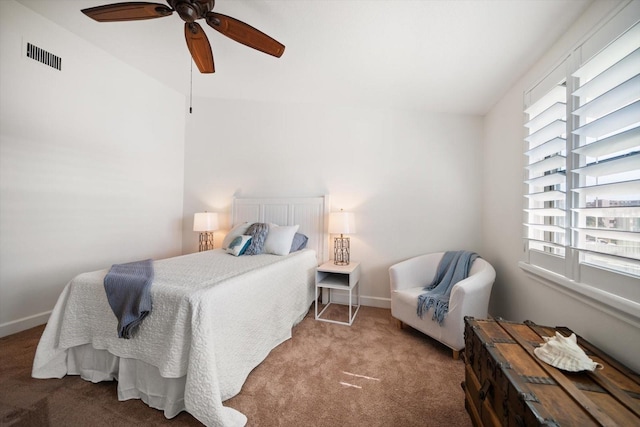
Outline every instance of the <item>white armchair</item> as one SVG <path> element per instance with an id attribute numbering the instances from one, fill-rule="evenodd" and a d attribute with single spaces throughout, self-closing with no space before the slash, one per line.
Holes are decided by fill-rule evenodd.
<path id="1" fill-rule="evenodd" d="M 422 289 L 431 282 L 435 276 L 439 262 L 443 256 L 444 252 L 421 255 L 398 263 L 389 268 L 391 293 L 391 313 L 393 317 L 400 321 L 400 327 L 406 324 L 437 340 L 453 350 L 453 358 L 458 359 L 460 350 L 464 349 L 464 316 L 470 316 L 481 319 L 487 317 L 488 307 L 491 291 L 495 278 L 495 270 L 485 259 L 477 258 L 473 263 L 469 273 L 469 277 L 455 284 L 450 292 L 449 309 L 441 325 L 432 319 L 433 309 L 427 311 L 421 319 L 417 314 L 417 306 L 418 296 L 426 292 Z"/>

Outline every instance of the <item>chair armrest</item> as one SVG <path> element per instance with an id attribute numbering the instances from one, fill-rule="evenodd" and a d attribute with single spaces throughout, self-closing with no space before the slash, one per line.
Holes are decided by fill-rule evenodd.
<path id="1" fill-rule="evenodd" d="M 444 253 L 431 253 L 411 258 L 393 265 L 389 268 L 390 284 L 391 292 L 406 289 L 418 287 L 423 287 L 429 284 L 435 276 L 438 264 Z"/>
<path id="2" fill-rule="evenodd" d="M 488 313 L 488 308 L 491 291 L 495 278 L 495 271 L 491 265 L 482 259 L 476 259 L 472 267 L 471 274 L 468 278 L 457 283 L 453 288 L 450 296 L 449 305 L 449 309 L 445 319 L 447 331 L 450 334 L 448 338 L 450 346 L 455 349 L 462 349 L 464 346 L 464 317 L 469 316 L 477 318 L 486 318 Z"/>
<path id="3" fill-rule="evenodd" d="M 487 314 L 491 291 L 496 275 L 494 268 L 487 262 L 480 258 L 475 261 L 478 265 L 473 266 L 470 276 L 466 279 L 457 283 L 453 288 L 450 296 L 448 313 L 453 317 L 458 318 L 463 322 L 465 316 L 470 316 L 478 318 L 486 318 Z"/>

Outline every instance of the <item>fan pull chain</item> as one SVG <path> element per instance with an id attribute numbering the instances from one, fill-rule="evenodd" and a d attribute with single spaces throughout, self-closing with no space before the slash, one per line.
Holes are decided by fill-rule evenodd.
<path id="1" fill-rule="evenodd" d="M 189 108 L 189 113 L 192 114 L 192 96 L 193 76 L 193 62 L 190 57 L 190 98 L 189 103 L 190 101 Z"/>

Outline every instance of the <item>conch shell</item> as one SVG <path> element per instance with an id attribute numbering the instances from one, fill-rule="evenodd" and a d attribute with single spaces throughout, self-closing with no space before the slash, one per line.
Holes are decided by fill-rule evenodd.
<path id="1" fill-rule="evenodd" d="M 535 355 L 541 360 L 550 365 L 563 370 L 573 372 L 586 371 L 584 370 L 593 371 L 597 368 L 602 369 L 602 365 L 590 359 L 578 345 L 576 336 L 573 332 L 569 337 L 565 337 L 557 331 L 555 337 L 543 337 L 545 343 L 534 349 Z"/>

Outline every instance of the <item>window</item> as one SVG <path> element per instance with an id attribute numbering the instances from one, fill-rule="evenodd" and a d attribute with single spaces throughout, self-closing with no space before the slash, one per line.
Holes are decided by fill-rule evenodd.
<path id="1" fill-rule="evenodd" d="M 526 208 L 528 219 L 526 224 L 529 249 L 553 255 L 559 260 L 565 258 L 566 236 L 567 199 L 566 182 L 567 178 L 566 169 L 567 101 L 567 93 L 566 82 L 562 80 L 556 84 L 538 100 L 524 111 L 530 119 L 525 125 L 528 129 L 526 157 L 529 159 L 526 166 L 528 178 L 524 183 L 529 187 L 526 196 L 528 202 Z M 554 271 L 563 270 L 563 265 L 559 265 L 555 268 L 550 264 L 544 264 L 547 268 Z"/>
<path id="2" fill-rule="evenodd" d="M 622 10 L 565 58 L 557 67 L 525 94 L 525 219 L 524 235 L 527 258 L 525 264 L 549 272 L 560 278 L 559 283 L 572 283 L 596 289 L 602 293 L 633 302 L 636 311 L 640 300 L 640 22 Z"/>
<path id="3" fill-rule="evenodd" d="M 573 132 L 574 138 L 572 154 L 574 161 L 572 190 L 574 194 L 572 230 L 574 247 L 580 252 L 582 262 L 640 277 L 640 218 L 640 23 L 635 26 L 574 72 L 575 83 L 573 113 L 575 123 Z"/>

